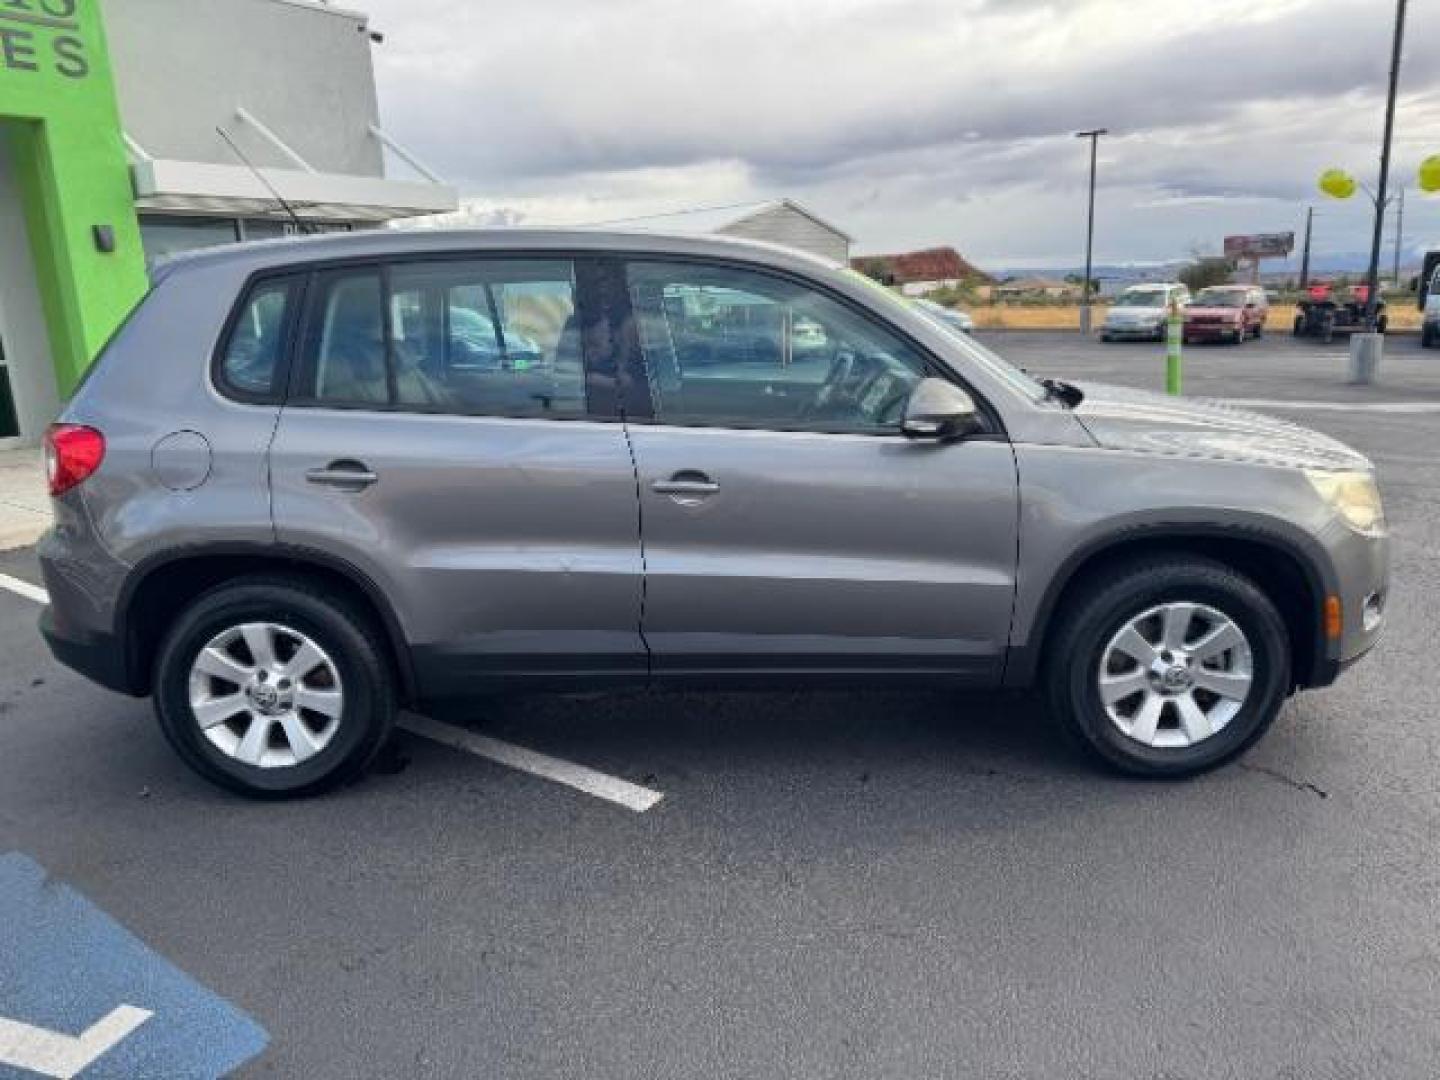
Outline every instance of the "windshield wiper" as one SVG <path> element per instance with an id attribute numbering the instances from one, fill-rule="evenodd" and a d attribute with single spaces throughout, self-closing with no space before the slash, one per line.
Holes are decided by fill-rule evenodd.
<path id="1" fill-rule="evenodd" d="M 1048 378 L 1039 379 L 1040 384 L 1044 387 L 1047 393 L 1047 399 L 1059 400 L 1065 407 L 1072 409 L 1079 405 L 1084 399 L 1084 393 L 1078 387 L 1060 380 Z"/>

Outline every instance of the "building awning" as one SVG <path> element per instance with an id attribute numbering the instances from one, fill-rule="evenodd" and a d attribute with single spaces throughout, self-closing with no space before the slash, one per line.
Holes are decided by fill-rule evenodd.
<path id="1" fill-rule="evenodd" d="M 204 214 L 214 216 L 273 216 L 281 210 L 274 193 L 278 193 L 301 218 L 320 221 L 376 222 L 454 211 L 459 207 L 458 190 L 446 184 L 268 168 L 254 170 L 238 165 L 225 165 L 158 159 L 136 161 L 131 168 L 138 210 L 145 211 Z"/>

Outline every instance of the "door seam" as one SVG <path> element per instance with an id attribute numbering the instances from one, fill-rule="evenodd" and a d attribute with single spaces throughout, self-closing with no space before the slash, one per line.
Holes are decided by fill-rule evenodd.
<path id="1" fill-rule="evenodd" d="M 641 564 L 640 609 L 637 633 L 645 650 L 647 682 L 654 678 L 654 655 L 645 633 L 645 627 L 648 593 L 648 566 L 645 543 L 643 502 L 641 496 L 641 483 L 635 449 L 627 418 L 622 414 L 620 421 L 631 463 L 636 495 L 635 503 L 637 524 L 637 536 Z"/>

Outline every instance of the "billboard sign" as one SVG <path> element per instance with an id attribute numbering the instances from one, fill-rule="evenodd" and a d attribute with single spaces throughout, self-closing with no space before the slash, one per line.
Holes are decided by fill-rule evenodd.
<path id="1" fill-rule="evenodd" d="M 1294 249 L 1295 234 L 1291 232 L 1278 233 L 1225 236 L 1224 241 L 1224 255 L 1228 258 L 1241 258 L 1246 259 L 1288 256 Z"/>

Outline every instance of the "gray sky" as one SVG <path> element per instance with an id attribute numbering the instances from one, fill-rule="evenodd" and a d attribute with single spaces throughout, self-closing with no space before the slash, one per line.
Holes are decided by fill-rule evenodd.
<path id="1" fill-rule="evenodd" d="M 855 235 L 860 252 L 952 244 L 984 267 L 1074 263 L 1082 249 L 1086 149 L 1071 131 L 1104 125 L 1116 133 L 1102 144 L 1097 257 L 1103 261 L 1156 261 L 1218 246 L 1224 233 L 1299 229 L 1307 201 L 1317 202 L 1317 251 L 1368 250 L 1367 213 L 1361 197 L 1344 204 L 1319 199 L 1313 181 L 1323 168 L 1338 164 L 1368 182 L 1375 176 L 1393 7 L 1387 0 L 558 0 L 357 0 L 387 40 L 375 50 L 386 127 L 463 190 L 476 220 L 536 224 L 585 223 L 789 195 Z M 1410 188 L 1406 248 L 1440 247 L 1440 196 L 1423 197 L 1413 186 L 1417 162 L 1440 149 L 1440 0 L 1412 0 L 1396 140 L 1398 175 Z"/>

